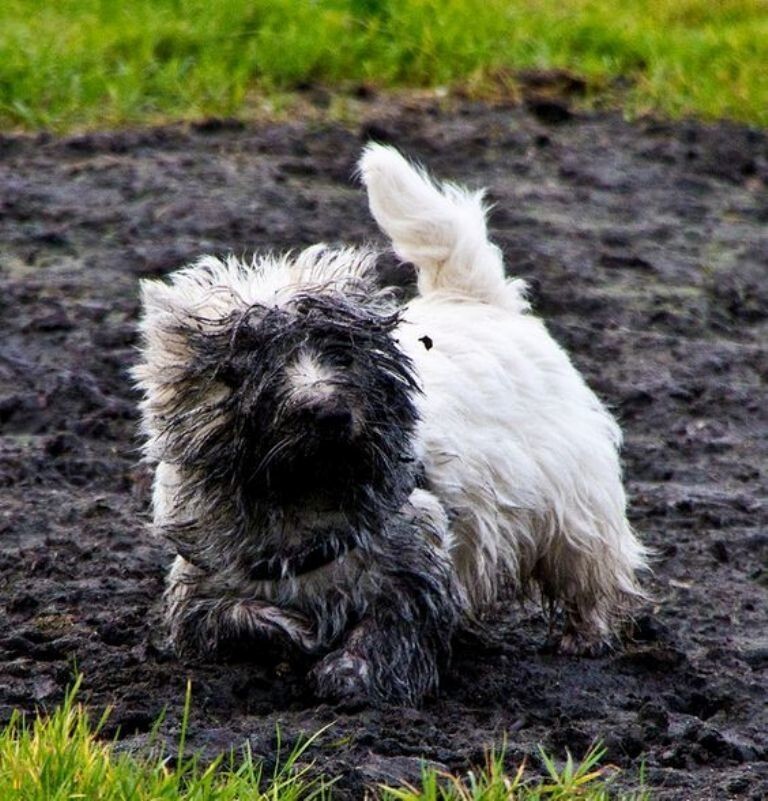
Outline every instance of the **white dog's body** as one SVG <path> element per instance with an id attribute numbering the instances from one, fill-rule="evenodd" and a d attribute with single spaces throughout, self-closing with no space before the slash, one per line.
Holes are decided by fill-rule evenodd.
<path id="1" fill-rule="evenodd" d="M 466 618 L 476 617 L 507 588 L 526 595 L 535 585 L 567 614 L 562 650 L 586 653 L 603 643 L 639 593 L 634 573 L 645 566 L 645 552 L 627 524 L 618 452 L 620 428 L 537 318 L 530 314 L 521 280 L 506 280 L 499 250 L 488 241 L 481 197 L 452 186 L 437 187 L 392 149 L 370 145 L 359 164 L 373 214 L 400 256 L 417 267 L 419 295 L 408 304 L 390 337 L 411 363 L 420 392 L 412 398 L 419 415 L 408 446 L 423 470 L 424 482 L 410 492 L 403 516 L 425 530 L 426 571 L 452 570 L 457 586 L 444 596 L 456 598 Z M 183 449 L 173 447 L 164 422 L 181 386 L 192 396 L 197 386 L 168 378 L 192 357 L 188 334 L 175 334 L 178 320 L 188 317 L 195 337 L 234 310 L 291 308 L 301 293 L 323 293 L 354 284 L 372 269 L 373 255 L 366 251 L 309 249 L 293 260 L 266 258 L 252 267 L 208 258 L 174 275 L 171 284 L 153 283 L 145 285 L 145 364 L 135 370 L 147 398 L 143 406 L 149 458 L 158 461 L 154 500 L 156 525 L 169 528 L 186 518 L 211 519 L 225 531 L 234 515 L 216 495 L 196 497 L 197 467 L 183 468 Z M 182 556 L 176 557 L 169 588 L 171 619 L 182 620 L 193 600 L 201 605 L 192 620 L 204 620 L 217 637 L 221 627 L 252 632 L 268 625 L 279 629 L 306 650 L 322 651 L 322 644 L 336 642 L 352 619 L 364 621 L 396 572 L 378 572 L 364 546 L 306 573 L 276 580 L 249 580 L 234 556 L 206 574 Z M 327 403 L 343 374 L 312 354 L 311 346 L 286 368 L 290 402 Z M 314 511 L 310 500 L 299 512 L 281 512 L 282 541 L 299 541 L 334 512 Z M 326 673 L 369 670 L 354 644 L 367 634 L 354 629 L 343 649 L 326 657 Z M 401 678 L 383 677 L 375 694 L 413 700 L 434 685 L 434 678 L 419 680 L 406 693 L 408 668 Z M 222 415 L 201 426 L 183 447 L 194 450 L 216 427 L 234 424 Z M 213 381 L 206 385 L 206 397 L 219 401 L 229 390 Z M 184 414 L 199 415 L 206 407 L 196 398 Z M 240 547 L 222 534 L 222 554 Z M 352 426 L 363 425 L 352 403 Z M 431 610 L 453 601 L 426 601 Z M 217 606 L 213 599 L 226 594 L 230 600 Z M 344 694 L 338 682 L 329 693 Z M 210 522 L 202 533 L 210 538 Z"/>
<path id="2" fill-rule="evenodd" d="M 424 174 L 418 174 L 393 151 L 374 146 L 362 158 L 361 169 L 376 222 L 391 236 L 396 252 L 419 268 L 419 296 L 409 304 L 396 337 L 414 363 L 422 386 L 417 448 L 425 467 L 428 485 L 451 516 L 452 554 L 466 594 L 475 611 L 480 611 L 509 580 L 522 590 L 538 580 L 548 596 L 563 602 L 574 619 L 562 646 L 576 650 L 606 636 L 626 601 L 636 595 L 635 571 L 645 566 L 644 551 L 627 524 L 618 452 L 622 437 L 616 421 L 587 385 L 540 320 L 530 314 L 523 281 L 505 278 L 500 252 L 487 239 L 481 196 L 450 186 L 438 191 Z"/>

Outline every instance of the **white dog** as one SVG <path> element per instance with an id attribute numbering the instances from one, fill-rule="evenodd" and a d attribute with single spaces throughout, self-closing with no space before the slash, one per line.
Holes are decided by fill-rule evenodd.
<path id="1" fill-rule="evenodd" d="M 172 636 L 180 650 L 212 655 L 235 645 L 256 654 L 296 649 L 319 657 L 311 675 L 319 696 L 346 700 L 415 702 L 437 687 L 439 667 L 457 627 L 481 614 L 504 590 L 529 595 L 536 587 L 565 614 L 560 649 L 568 653 L 591 653 L 605 644 L 640 594 L 635 575 L 647 557 L 627 522 L 619 459 L 620 428 L 528 306 L 523 281 L 505 278 L 500 251 L 488 240 L 482 196 L 451 185 L 437 186 L 392 148 L 370 144 L 359 161 L 372 212 L 399 257 L 417 266 L 419 295 L 402 309 L 376 284 L 375 255 L 367 250 L 311 248 L 294 257 L 264 257 L 250 265 L 207 258 L 173 275 L 170 282 L 144 282 L 144 360 L 134 371 L 142 391 L 147 456 L 157 464 L 154 497 L 155 524 L 179 550 L 169 578 L 168 607 Z"/>

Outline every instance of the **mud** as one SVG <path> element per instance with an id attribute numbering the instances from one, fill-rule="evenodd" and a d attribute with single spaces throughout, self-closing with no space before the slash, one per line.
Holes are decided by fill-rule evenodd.
<path id="1" fill-rule="evenodd" d="M 217 120 L 194 127 L 91 134 L 64 139 L 41 137 L 0 138 L 0 624 L 0 719 L 16 708 L 52 707 L 60 698 L 76 666 L 85 676 L 83 697 L 97 708 L 113 704 L 110 726 L 129 748 L 142 748 L 157 714 L 169 707 L 163 730 L 172 740 L 188 676 L 193 683 L 192 745 L 211 753 L 249 739 L 255 754 L 274 760 L 276 722 L 286 742 L 332 724 L 309 753 L 327 774 L 341 774 L 335 794 L 360 799 L 365 786 L 417 777 L 421 758 L 459 772 L 481 762 L 485 748 L 506 738 L 510 764 L 526 756 L 533 772 L 541 767 L 536 742 L 562 757 L 566 745 L 578 755 L 599 737 L 629 785 L 642 765 L 658 799 L 765 798 L 768 794 L 768 538 L 766 526 L 768 327 L 768 148 L 765 134 L 725 124 L 626 122 L 614 115 L 553 114 L 460 103 L 449 109 L 427 101 L 391 107 L 372 101 L 362 124 L 295 123 L 252 126 Z M 513 272 L 531 280 L 535 305 L 600 394 L 614 407 L 626 431 L 625 460 L 633 523 L 658 554 L 650 586 L 657 600 L 641 612 L 625 649 L 595 660 L 566 658 L 547 652 L 547 623 L 535 608 L 502 608 L 492 617 L 498 643 L 460 643 L 439 697 L 418 710 L 395 708 L 351 712 L 314 704 L 299 676 L 278 666 L 180 664 L 165 648 L 156 610 L 170 553 L 147 535 L 148 476 L 137 460 L 136 399 L 125 372 L 135 358 L 138 278 L 163 274 L 202 253 L 288 248 L 316 242 L 378 240 L 361 192 L 350 176 L 362 142 L 370 135 L 398 144 L 444 176 L 487 188 L 496 206 L 491 226 Z"/>

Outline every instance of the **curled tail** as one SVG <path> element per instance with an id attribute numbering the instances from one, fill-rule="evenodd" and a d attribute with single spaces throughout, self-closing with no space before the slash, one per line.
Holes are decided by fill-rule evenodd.
<path id="1" fill-rule="evenodd" d="M 505 281 L 502 256 L 498 248 L 488 240 L 483 192 L 473 192 L 451 184 L 436 185 L 426 172 L 413 166 L 394 148 L 370 143 L 365 149 L 359 163 L 360 174 L 368 192 L 370 209 L 379 226 L 389 237 L 398 256 L 414 264 L 418 270 L 419 293 L 426 295 L 439 290 L 493 304 L 521 310 L 526 308 L 523 281 Z"/>

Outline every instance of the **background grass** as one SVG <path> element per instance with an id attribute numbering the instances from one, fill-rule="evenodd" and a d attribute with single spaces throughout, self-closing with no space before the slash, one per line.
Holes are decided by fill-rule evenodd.
<path id="1" fill-rule="evenodd" d="M 727 117 L 760 125 L 768 125 L 768 0 L 420 0 L 64 0 L 4 0 L 0 5 L 0 127 L 49 128 L 95 127 L 220 115 L 251 115 L 262 100 L 315 81 L 332 87 L 363 82 L 379 87 L 422 87 L 464 85 L 482 93 L 500 71 L 563 66 L 587 78 L 598 90 L 620 76 L 631 79 L 621 97 L 629 114 L 651 111 L 673 116 Z"/>
<path id="2" fill-rule="evenodd" d="M 184 750 L 192 697 L 188 686 L 177 753 L 165 755 L 154 746 L 154 755 L 142 757 L 115 750 L 114 745 L 97 737 L 108 715 L 104 714 L 96 723 L 75 699 L 81 682 L 79 677 L 61 705 L 48 716 L 40 716 L 30 723 L 17 713 L 0 732 L 0 797 L 4 801 L 240 801 L 332 801 L 332 783 L 312 771 L 311 754 L 316 736 L 304 739 L 288 754 L 277 754 L 275 771 L 266 776 L 248 751 L 204 764 Z M 378 788 L 382 801 L 604 801 L 648 801 L 644 791 L 622 795 L 611 791 L 611 770 L 598 765 L 605 752 L 594 746 L 579 764 L 569 756 L 560 768 L 542 751 L 542 758 L 548 777 L 542 781 L 527 780 L 523 765 L 513 776 L 505 773 L 503 754 L 489 755 L 486 767 L 459 779 L 425 769 L 419 787 Z M 155 742 L 161 719 L 151 735 Z"/>

